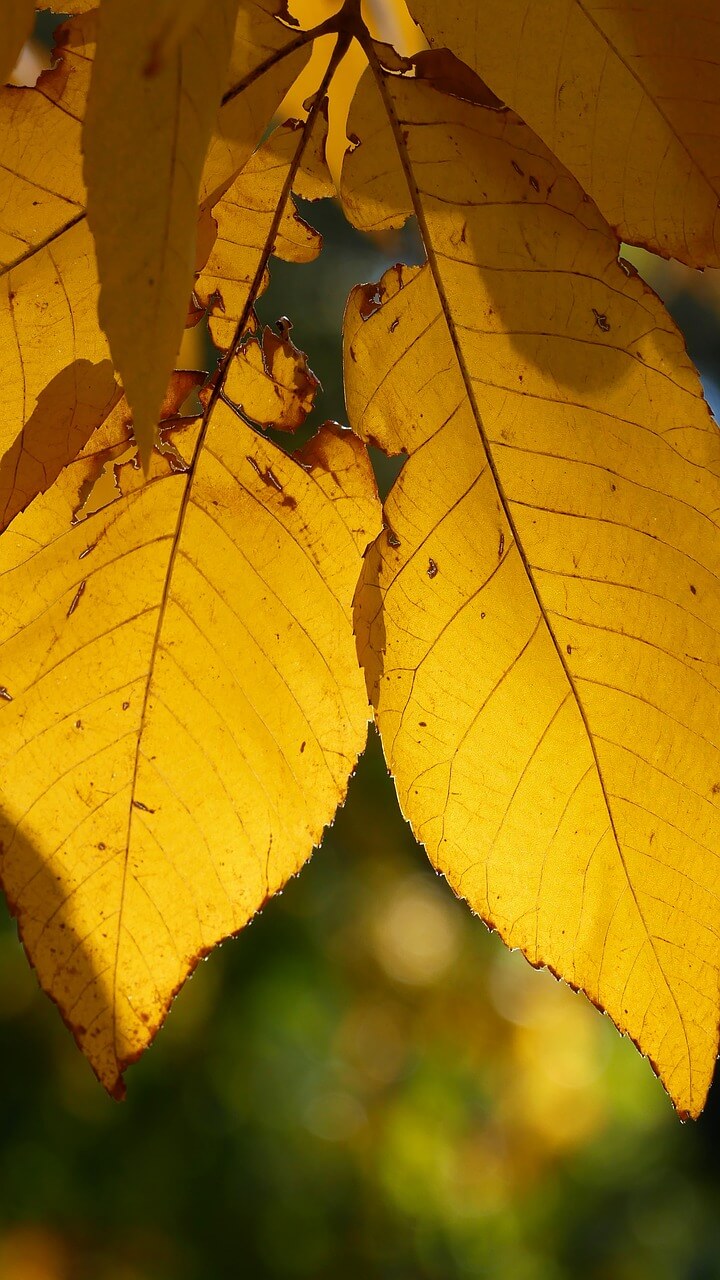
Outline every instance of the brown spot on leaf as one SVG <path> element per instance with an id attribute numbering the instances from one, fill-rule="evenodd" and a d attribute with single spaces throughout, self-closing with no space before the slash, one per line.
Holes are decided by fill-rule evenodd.
<path id="1" fill-rule="evenodd" d="M 636 267 L 630 262 L 622 257 L 618 257 L 618 263 L 620 267 L 629 278 L 637 277 L 639 273 Z"/>
<path id="2" fill-rule="evenodd" d="M 357 287 L 361 298 L 359 309 L 359 313 L 362 319 L 366 321 L 376 312 L 380 309 L 383 300 L 380 286 L 377 282 Z"/>
<path id="3" fill-rule="evenodd" d="M 66 613 L 66 617 L 69 619 L 73 614 L 77 608 L 84 594 L 86 586 L 86 580 L 83 580 L 79 585 Z"/>
<path id="4" fill-rule="evenodd" d="M 263 471 L 256 459 L 249 455 L 246 455 L 246 459 L 260 479 L 267 485 L 282 493 L 282 487 L 269 466 Z"/>

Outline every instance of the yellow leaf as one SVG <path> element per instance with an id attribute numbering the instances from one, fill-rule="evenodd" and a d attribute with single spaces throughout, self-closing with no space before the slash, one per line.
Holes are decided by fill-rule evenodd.
<path id="1" fill-rule="evenodd" d="M 193 25 L 197 26 L 202 23 L 210 0 L 155 0 L 154 10 L 150 15 L 149 29 L 145 36 L 147 53 L 143 68 L 145 75 L 156 75 L 167 60 L 177 49 Z"/>
<path id="2" fill-rule="evenodd" d="M 411 8 L 433 47 L 448 47 L 475 70 L 500 98 L 515 109 L 572 172 L 622 238 L 695 266 L 720 266 L 720 34 L 716 0 L 702 0 L 690 6 L 671 0 L 626 0 L 610 6 L 602 0 L 489 0 L 479 9 L 463 0 L 411 0 Z"/>
<path id="3" fill-rule="evenodd" d="M 242 346 L 228 374 L 225 385 L 225 394 L 254 424 L 292 433 L 301 426 L 312 409 L 319 382 L 308 366 L 306 356 L 297 349 L 286 334 L 277 334 L 266 327 L 256 338 L 251 338 Z"/>
<path id="4" fill-rule="evenodd" d="M 83 135 L 89 219 L 96 245 L 101 284 L 99 315 L 134 416 L 135 432 L 145 464 L 149 459 L 158 411 L 180 344 L 193 277 L 197 208 L 200 177 L 225 78 L 238 0 L 217 0 L 199 22 L 195 22 L 155 75 L 145 75 L 145 0 L 105 0 L 100 11 L 97 49 Z"/>
<path id="5" fill-rule="evenodd" d="M 0 298 L 0 350 L 3 366 L 3 416 L 0 428 L 0 528 L 9 522 L 82 446 L 113 404 L 117 393 L 107 342 L 97 320 L 98 285 L 94 243 L 87 227 L 81 151 L 81 129 L 95 45 L 95 13 L 61 26 L 56 33 L 56 65 L 32 89 L 0 88 L 0 127 L 4 140 L 3 165 L 0 175 L 0 273 L 4 277 Z M 247 39 L 234 50 L 232 64 L 240 79 L 230 85 L 228 103 L 221 109 L 218 128 L 235 138 L 234 149 L 224 145 L 215 152 L 213 175 L 219 187 L 227 186 L 237 170 L 226 167 L 248 156 L 284 90 L 284 76 L 293 74 L 293 56 L 283 61 L 285 44 L 296 37 L 277 22 L 267 6 L 259 5 L 238 21 L 238 32 Z M 275 45 L 280 81 L 253 99 L 253 83 L 247 91 L 252 102 L 243 116 L 245 80 L 253 82 L 252 58 L 267 56 L 271 30 L 279 32 Z"/>
<path id="6" fill-rule="evenodd" d="M 40 0 L 34 5 L 37 10 L 54 12 L 62 14 L 75 15 L 87 14 L 98 8 L 101 0 Z"/>
<path id="7" fill-rule="evenodd" d="M 346 389 L 350 420 L 361 437 L 410 456 L 385 505 L 385 530 L 368 554 L 357 602 L 359 645 L 386 752 L 406 817 L 451 885 L 508 943 L 586 992 L 647 1053 L 682 1114 L 698 1115 L 712 1076 L 718 1045 L 720 709 L 719 581 L 720 440 L 679 334 L 653 292 L 617 260 L 618 241 L 571 176 L 514 114 L 454 100 L 375 68 L 382 98 L 364 82 L 355 130 L 364 140 L 346 162 L 346 202 L 356 222 L 367 228 L 415 212 L 429 257 L 424 269 L 393 268 L 378 285 L 353 292 L 346 321 Z"/>
<path id="8" fill-rule="evenodd" d="M 0 428 L 0 526 L 1 530 L 85 443 L 117 399 L 117 388 L 106 342 L 97 322 L 97 282 L 94 249 L 85 219 L 80 153 L 80 130 L 94 41 L 93 17 L 68 24 L 57 32 L 58 65 L 41 76 L 35 89 L 0 88 L 0 128 L 3 138 L 3 167 L 0 176 L 0 352 L 3 374 L 3 413 Z"/>
<path id="9" fill-rule="evenodd" d="M 217 235 L 208 259 L 196 283 L 195 292 L 201 303 L 208 307 L 210 332 L 215 343 L 224 351 L 231 345 L 251 291 L 256 298 L 263 290 L 267 282 L 266 274 L 255 280 L 264 245 L 270 238 L 275 255 L 287 261 L 306 262 L 314 260 L 321 249 L 321 236 L 299 217 L 289 196 L 290 187 L 295 182 L 297 159 L 306 137 L 304 130 L 287 126 L 276 130 L 269 141 L 257 151 L 233 184 L 213 209 L 213 218 L 217 226 Z M 310 146 L 315 133 L 324 139 L 324 130 L 311 130 Z"/>
<path id="10" fill-rule="evenodd" d="M 2 196 L 0 203 L 0 260 L 4 267 L 13 266 L 82 218 L 85 198 L 80 149 L 81 124 L 89 80 L 89 68 L 95 45 L 95 24 L 92 16 L 67 23 L 56 31 L 54 56 L 59 60 L 53 68 L 42 73 L 35 88 L 3 87 L 0 91 L 0 125 L 3 139 Z"/>
<path id="11" fill-rule="evenodd" d="M 200 191 L 203 209 L 213 206 L 247 162 L 291 85 L 310 56 L 311 36 L 306 32 L 295 32 L 276 19 L 283 10 L 282 0 L 244 0 L 239 7 L 227 79 L 228 83 L 203 170 Z"/>
<path id="12" fill-rule="evenodd" d="M 367 733 L 368 703 L 352 630 L 352 599 L 364 547 L 380 528 L 374 481 L 364 446 L 348 432 L 325 427 L 299 463 L 247 426 L 218 398 L 204 427 L 188 424 L 162 434 L 171 453 L 153 453 L 148 481 L 130 464 L 118 467 L 115 501 L 73 525 L 79 490 L 128 443 L 127 422 L 120 410 L 87 450 L 14 524 L 1 541 L 0 667 L 4 686 L 2 753 L 3 804 L 1 876 L 30 958 L 103 1084 L 120 1096 L 123 1070 L 151 1041 L 177 991 L 199 960 L 221 939 L 241 928 L 303 864 L 334 814 Z M 350 472 L 353 482 L 343 491 L 338 477 Z"/>
<path id="13" fill-rule="evenodd" d="M 33 30 L 35 5 L 33 0 L 4 0 L 0 6 L 0 31 L 2 35 L 0 46 L 0 84 L 5 86 L 15 66 L 25 41 L 29 38 Z"/>

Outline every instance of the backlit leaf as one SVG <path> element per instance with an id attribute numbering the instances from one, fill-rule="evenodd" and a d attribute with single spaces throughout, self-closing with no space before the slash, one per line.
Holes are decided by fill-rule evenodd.
<path id="1" fill-rule="evenodd" d="M 386 529 L 368 554 L 357 600 L 358 640 L 388 760 L 406 817 L 451 885 L 510 943 L 586 992 L 648 1054 L 681 1112 L 696 1115 L 703 1105 L 717 1053 L 720 750 L 719 557 L 720 442 L 680 336 L 655 295 L 617 261 L 618 241 L 572 178 L 514 114 L 448 99 L 428 87 L 377 72 L 384 100 L 365 83 L 356 131 L 364 140 L 347 161 L 347 207 L 365 228 L 416 213 L 430 260 L 422 270 L 398 268 L 352 296 L 346 322 L 346 386 L 351 423 L 365 439 L 410 456 L 385 505 Z"/>
<path id="2" fill-rule="evenodd" d="M 3 416 L 0 428 L 0 528 L 4 527 L 85 443 L 116 400 L 117 388 L 108 346 L 97 316 L 98 284 L 94 243 L 87 226 L 81 152 L 82 123 L 95 45 L 96 15 L 91 14 L 68 23 L 56 31 L 56 66 L 42 75 L 34 89 L 0 88 L 0 130 L 4 139 L 0 178 L 0 269 L 5 282 L 0 293 L 0 350 L 3 367 Z M 231 181 L 236 171 L 225 167 L 248 155 L 262 128 L 262 103 L 272 110 L 270 89 L 243 114 L 243 82 L 231 84 L 231 96 L 218 119 L 232 137 L 242 124 L 251 132 L 231 148 L 224 144 L 215 151 L 213 177 L 221 187 Z M 268 56 L 269 32 L 275 27 L 280 34 L 274 56 L 290 37 L 264 6 L 255 6 L 238 21 L 238 31 L 246 38 L 242 53 L 233 56 L 233 67 L 247 77 L 251 58 Z M 282 96 L 284 80 L 275 86 L 275 103 Z"/>
<path id="3" fill-rule="evenodd" d="M 222 400 L 215 401 L 205 428 L 191 422 L 170 432 L 171 454 L 153 453 L 147 483 L 131 462 L 119 467 L 116 500 L 73 526 L 79 490 L 128 440 L 126 420 L 117 409 L 114 432 L 102 427 L 100 456 L 94 443 L 14 524 L 1 543 L 0 667 L 5 681 L 2 749 L 3 775 L 2 880 L 41 984 L 52 995 L 105 1087 L 121 1095 L 123 1070 L 149 1043 L 188 973 L 219 940 L 242 927 L 305 861 L 338 807 L 367 731 L 367 699 L 352 632 L 352 598 L 364 547 L 379 529 L 379 506 L 365 448 L 348 432 L 324 427 L 298 462 L 245 425 Z M 190 470 L 178 469 L 178 454 L 195 459 Z M 339 477 L 350 470 L 353 484 L 342 488 Z"/>
<path id="4" fill-rule="evenodd" d="M 159 407 L 179 348 L 193 276 L 199 181 L 225 78 L 238 0 L 221 0 L 205 9 L 203 20 L 194 22 L 154 75 L 146 74 L 145 0 L 105 0 L 100 10 L 97 51 L 83 136 L 89 219 L 96 243 L 101 283 L 99 316 L 134 414 L 135 432 L 145 462 L 150 456 Z"/>
<path id="5" fill-rule="evenodd" d="M 446 46 L 472 66 L 502 100 L 515 109 L 573 173 L 621 238 L 696 266 L 720 266 L 720 27 L 715 0 L 698 0 L 690 6 L 675 0 L 625 0 L 609 5 L 602 0 L 489 0 L 480 8 L 461 0 L 411 0 L 411 8 L 433 47 Z"/>
<path id="6" fill-rule="evenodd" d="M 574 0 L 461 6 L 454 0 L 410 0 L 433 50 L 400 3 L 311 0 L 101 1 L 99 15 L 84 13 L 59 30 L 56 66 L 31 89 L 0 90 L 0 352 L 4 376 L 0 458 L 0 775 L 3 791 L 0 872 L 36 970 L 109 1090 L 121 1093 L 123 1068 L 148 1045 L 186 975 L 216 941 L 242 926 L 305 860 L 342 798 L 365 733 L 368 686 L 404 809 L 438 869 L 506 940 L 589 994 L 650 1057 L 683 1114 L 702 1108 L 718 1045 L 719 556 L 720 441 L 679 335 L 658 300 L 618 256 L 620 235 L 693 263 L 718 262 L 718 25 L 708 0 L 690 7 Z M 346 396 L 358 437 L 330 423 L 292 457 L 269 442 L 262 428 L 296 429 L 314 406 L 318 384 L 284 317 L 265 329 L 254 315 L 271 257 L 310 263 L 322 245 L 292 201 L 334 196 L 348 137 L 342 201 L 351 221 L 384 242 L 413 215 L 428 257 L 423 268 L 397 266 L 352 294 L 345 326 Z M 203 362 L 203 315 L 221 354 L 198 401 L 199 374 L 170 373 L 184 323 Z M 387 500 L 383 530 L 363 436 L 407 460 Z M 6 51 L 20 42 L 28 14 L 17 4 L 5 24 Z M 83 128 L 90 190 L 90 233 L 80 145 Z"/>
<path id="7" fill-rule="evenodd" d="M 259 148 L 230 188 L 215 206 L 212 215 L 217 231 L 213 246 L 195 287 L 197 297 L 209 309 L 211 334 L 216 344 L 225 351 L 230 345 L 254 285 L 256 298 L 266 285 L 266 277 L 255 280 L 264 246 L 276 221 L 273 243 L 275 255 L 286 261 L 304 262 L 313 261 L 321 250 L 321 237 L 297 213 L 293 202 L 286 197 L 297 166 L 295 162 L 305 137 L 304 130 L 286 126 L 275 131 L 268 143 Z"/>
<path id="8" fill-rule="evenodd" d="M 201 199 L 204 209 L 212 206 L 246 164 L 290 87 L 310 56 L 311 42 L 308 32 L 296 32 L 276 20 L 284 8 L 282 0 L 243 0 L 238 11 L 225 92 L 203 171 L 201 183 Z"/>
<path id="9" fill-rule="evenodd" d="M 174 54 L 191 28 L 202 23 L 210 0 L 156 0 L 150 15 L 149 29 L 145 33 L 147 55 L 142 68 L 146 75 L 156 75 L 169 57 Z"/>
<path id="10" fill-rule="evenodd" d="M 97 320 L 97 278 L 93 243 L 85 220 L 80 148 L 81 123 L 94 45 L 93 15 L 68 24 L 57 32 L 57 64 L 41 76 L 35 88 L 0 88 L 0 130 L 4 139 L 0 172 L 0 353 L 3 375 L 3 412 L 0 424 L 0 530 L 57 475 L 62 466 L 82 447 L 116 401 L 117 389 L 108 347 Z"/>
<path id="11" fill-rule="evenodd" d="M 226 394 L 255 424 L 291 432 L 302 425 L 312 408 L 319 382 L 308 366 L 306 356 L 294 346 L 288 335 L 277 334 L 266 327 L 257 337 L 246 342 L 240 350 L 226 383 Z"/>

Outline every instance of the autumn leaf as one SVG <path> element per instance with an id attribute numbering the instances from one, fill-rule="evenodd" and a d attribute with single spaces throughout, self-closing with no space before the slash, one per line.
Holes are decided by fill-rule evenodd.
<path id="1" fill-rule="evenodd" d="M 282 0 L 243 0 L 239 7 L 227 78 L 228 82 L 210 143 L 201 179 L 200 192 L 202 208 L 206 210 L 213 206 L 246 164 L 289 90 L 310 57 L 313 37 L 307 31 L 295 32 L 278 21 L 278 14 L 283 11 Z"/>
<path id="2" fill-rule="evenodd" d="M 367 731 L 367 702 L 352 635 L 351 602 L 363 548 L 379 527 L 372 471 L 362 445 L 347 432 L 324 428 L 297 461 L 245 425 L 222 399 L 214 399 L 201 427 L 197 420 L 165 433 L 173 451 L 154 455 L 147 484 L 131 462 L 118 467 L 116 501 L 73 525 L 79 489 L 99 463 L 95 442 L 12 527 L 2 542 L 3 592 L 0 661 L 6 682 L 3 745 L 4 809 L 2 879 L 32 963 L 103 1083 L 112 1093 L 122 1092 L 122 1071 L 148 1044 L 187 974 L 217 941 L 242 927 L 306 860 L 341 799 Z M 102 458 L 128 444 L 127 418 L 117 410 L 113 431 L 104 428 Z M 356 494 L 333 478 L 351 467 Z"/>
<path id="3" fill-rule="evenodd" d="M 619 235 L 697 265 L 717 262 L 717 87 L 709 72 L 718 29 L 705 5 L 688 17 L 674 4 L 608 10 L 571 0 L 472 9 L 450 0 L 417 0 L 368 29 L 358 0 L 288 9 L 280 0 L 193 0 L 147 7 L 102 0 L 97 56 L 94 13 L 60 28 L 58 63 L 31 89 L 0 92 L 4 141 L 0 202 L 6 416 L 0 437 L 0 710 L 4 718 L 1 875 L 36 970 L 107 1088 L 121 1093 L 123 1068 L 147 1047 L 196 959 L 243 924 L 303 863 L 342 799 L 366 731 L 368 688 L 404 812 L 449 884 L 510 944 L 588 994 L 648 1055 L 682 1114 L 698 1114 L 710 1083 L 718 1042 L 718 551 L 720 443 L 681 338 L 658 300 L 619 256 Z M 295 430 L 313 407 L 318 384 L 285 319 L 263 328 L 254 312 L 272 257 L 310 263 L 322 245 L 292 201 L 330 196 L 342 166 L 342 204 L 354 225 L 375 235 L 416 219 L 428 260 L 422 268 L 397 267 L 351 294 L 345 325 L 345 389 L 354 435 L 330 423 L 292 457 L 269 441 L 261 429 Z M 195 375 L 171 372 L 183 326 L 205 314 L 220 356 L 197 418 L 181 416 Z M 408 457 L 380 515 L 364 440 Z M 346 123 L 345 111 L 364 60 L 368 64 Z"/>
<path id="4" fill-rule="evenodd" d="M 146 67 L 145 0 L 104 0 L 100 10 L 97 51 L 83 134 L 89 222 L 95 239 L 101 280 L 99 315 L 134 416 L 135 434 L 146 463 L 153 443 L 158 410 L 178 352 L 193 277 L 199 185 L 209 139 L 224 84 L 238 0 L 218 0 L 192 22 L 175 49 L 150 76 Z"/>
<path id="5" fill-rule="evenodd" d="M 149 29 L 145 31 L 146 58 L 142 64 L 143 73 L 147 76 L 156 76 L 169 59 L 176 51 L 193 26 L 201 29 L 210 0 L 156 0 L 154 11 L 150 16 Z"/>
<path id="6" fill-rule="evenodd" d="M 117 400 L 118 391 L 108 347 L 97 318 L 97 275 L 93 243 L 85 219 L 80 146 L 81 126 L 95 37 L 94 18 L 92 14 L 61 27 L 56 36 L 57 64 L 41 75 L 35 88 L 0 88 L 0 128 L 4 140 L 0 176 L 0 346 L 3 374 L 3 414 L 0 426 L 0 530 L 57 475 L 62 466 L 80 450 Z"/>
<path id="7" fill-rule="evenodd" d="M 263 247 L 271 234 L 274 255 L 286 261 L 307 262 L 314 260 L 321 250 L 321 237 L 297 213 L 294 203 L 288 199 L 290 188 L 296 180 L 301 147 L 312 144 L 313 135 L 302 128 L 287 125 L 275 131 L 268 143 L 258 149 L 225 194 L 214 206 L 212 216 L 212 245 L 195 285 L 196 298 L 208 309 L 210 333 L 221 351 L 230 348 L 251 292 L 256 300 L 267 285 L 266 271 L 256 280 Z"/>
<path id="8" fill-rule="evenodd" d="M 362 88 L 354 129 L 363 140 L 346 162 L 346 204 L 356 224 L 369 228 L 416 213 L 429 259 L 424 269 L 393 268 L 378 286 L 355 290 L 346 317 L 346 381 L 350 421 L 364 439 L 410 456 L 385 505 L 385 530 L 368 555 L 356 605 L 359 648 L 402 808 L 438 868 L 504 940 L 586 992 L 647 1053 L 681 1112 L 697 1115 L 710 1084 L 717 1050 L 720 791 L 718 619 L 720 442 L 679 334 L 654 294 L 618 260 L 618 241 L 573 179 L 514 114 L 448 98 L 426 85 L 386 75 L 377 63 Z"/>
<path id="9" fill-rule="evenodd" d="M 266 327 L 262 332 L 251 336 L 238 351 L 233 371 L 234 390 L 226 385 L 226 394 L 236 399 L 237 408 L 256 425 L 292 433 L 302 426 L 313 407 L 319 384 L 318 380 L 308 366 L 306 357 L 292 342 L 287 333 L 278 334 Z"/>
<path id="10" fill-rule="evenodd" d="M 88 13 L 59 28 L 56 33 L 56 63 L 31 89 L 0 88 L 0 128 L 4 141 L 0 175 L 0 269 L 4 283 L 0 296 L 0 351 L 3 363 L 4 411 L 0 434 L 0 530 L 83 446 L 116 401 L 118 392 L 110 351 L 97 314 L 99 284 L 93 238 L 87 224 L 81 148 L 82 127 L 96 40 L 96 14 Z M 264 109 L 271 115 L 305 55 L 301 46 L 284 59 L 278 55 L 298 37 L 276 22 L 267 6 L 259 3 L 239 16 L 229 75 L 234 76 L 216 122 L 217 133 L 205 164 L 205 195 L 225 189 L 245 162 L 265 125 Z M 254 80 L 256 58 L 271 67 L 258 88 Z M 280 33 L 272 46 L 268 30 L 272 26 Z M 182 328 L 188 298 L 181 295 Z"/>
<path id="11" fill-rule="evenodd" d="M 492 90 L 521 116 L 580 182 L 621 238 L 695 266 L 720 266 L 720 29 L 714 0 L 681 7 L 673 0 L 644 0 L 607 5 L 600 0 L 549 0 L 528 4 L 526 0 L 487 0 L 480 14 L 463 0 L 413 0 L 412 10 L 433 47 L 448 47 L 486 81 Z"/>
<path id="12" fill-rule="evenodd" d="M 4 706 L 2 880 L 33 965 L 104 1085 L 120 1097 L 123 1071 L 152 1040 L 177 990 L 197 963 L 219 940 L 242 927 L 306 860 L 340 802 L 367 732 L 368 703 L 352 630 L 352 600 L 365 546 L 379 531 L 379 505 L 367 452 L 356 437 L 330 424 L 294 459 L 257 433 L 232 406 L 246 398 L 253 306 L 281 227 L 295 222 L 285 207 L 305 146 L 301 132 L 277 202 L 256 244 L 235 333 L 245 342 L 232 341 L 198 420 L 165 422 L 145 480 L 132 455 L 134 416 L 124 400 L 51 488 L 14 521 L 0 545 L 4 586 L 0 626 Z M 264 365 L 252 367 L 253 396 L 264 377 L 281 426 L 304 417 L 313 380 L 304 358 L 287 339 L 263 340 Z M 92 482 L 114 469 L 113 501 L 96 506 Z M 164 412 L 177 414 L 193 381 L 181 376 Z M 306 141 L 320 113 L 322 92 L 310 112 Z"/>

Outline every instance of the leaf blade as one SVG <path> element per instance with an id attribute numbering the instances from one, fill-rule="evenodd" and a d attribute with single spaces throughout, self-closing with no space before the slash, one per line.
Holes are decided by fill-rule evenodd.
<path id="1" fill-rule="evenodd" d="M 528 6 L 518 0 L 492 0 L 476 24 L 473 11 L 456 0 L 441 5 L 434 0 L 415 0 L 411 6 L 433 47 L 448 47 L 482 76 L 503 101 L 516 110 L 573 173 L 623 239 L 694 266 L 720 266 L 719 97 L 713 60 L 720 60 L 720 41 L 713 3 L 700 3 L 689 13 L 671 0 L 609 7 L 594 0 L 552 0 L 549 5 Z"/>
<path id="2" fill-rule="evenodd" d="M 716 523 L 720 445 L 680 338 L 654 295 L 616 264 L 617 242 L 566 172 L 512 114 L 457 102 L 388 76 L 383 92 L 396 125 L 391 130 L 376 99 L 353 130 L 364 140 L 347 162 L 346 204 L 357 223 L 417 212 L 430 261 L 421 273 L 384 280 L 380 310 L 371 291 L 356 293 L 348 313 L 346 373 L 350 421 L 363 437 L 411 455 L 386 506 L 387 530 L 369 557 L 357 605 L 371 692 L 402 805 L 437 867 L 506 940 L 587 992 L 649 1055 L 681 1112 L 698 1114 L 711 1078 L 717 1047 L 717 873 L 711 851 L 720 835 L 712 788 L 720 761 L 713 727 L 718 695 Z M 406 166 L 388 164 L 394 134 Z M 645 733 L 646 759 L 633 755 L 636 732 Z M 637 603 L 648 599 L 654 609 L 649 620 Z"/>
<path id="3" fill-rule="evenodd" d="M 332 476 L 350 451 L 362 450 L 363 492 L 349 502 L 367 539 L 377 531 L 378 507 L 368 460 L 358 441 L 330 440 L 331 462 L 302 466 L 251 430 L 219 399 L 211 412 L 205 445 L 191 477 L 155 455 L 150 481 L 142 485 L 127 464 L 120 472 L 121 496 L 74 527 L 68 524 L 83 476 L 98 466 L 91 450 L 16 522 L 3 540 L 2 660 L 12 701 L 4 703 L 2 881 L 42 984 L 56 1002 L 106 1088 L 121 1096 L 123 1071 L 150 1042 L 187 974 L 216 942 L 241 928 L 306 860 L 341 799 L 367 731 L 368 708 L 351 629 L 351 599 L 360 562 L 358 540 L 348 528 L 347 497 Z M 127 419 L 117 419 L 101 457 L 125 447 Z M 192 425 L 173 434 L 181 451 L 198 432 Z M 34 596 L 18 594 L 29 572 Z"/>
<path id="4" fill-rule="evenodd" d="M 144 5 L 109 0 L 100 10 L 98 45 L 83 132 L 89 220 L 97 248 L 100 284 L 99 316 L 134 413 L 137 436 L 144 462 L 148 461 L 160 405 L 178 352 L 193 277 L 196 213 L 200 177 L 228 63 L 237 0 L 226 0 L 212 7 L 205 23 L 194 22 L 156 76 L 145 75 L 143 56 L 146 38 L 143 22 Z"/>
<path id="5" fill-rule="evenodd" d="M 56 32 L 56 65 L 42 75 L 33 89 L 0 89 L 0 118 L 6 140 L 0 186 L 0 349 L 3 361 L 5 411 L 0 429 L 0 529 L 4 528 L 35 494 L 49 484 L 111 410 L 119 395 L 107 345 L 97 320 L 97 278 L 94 247 L 86 225 L 80 151 L 80 133 L 95 38 L 94 15 L 63 24 Z"/>

